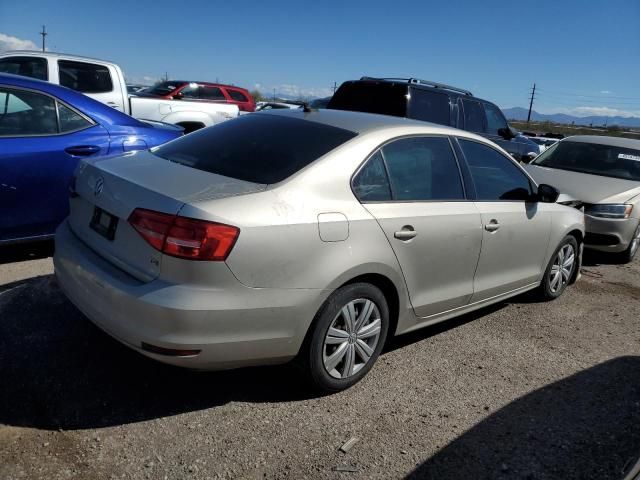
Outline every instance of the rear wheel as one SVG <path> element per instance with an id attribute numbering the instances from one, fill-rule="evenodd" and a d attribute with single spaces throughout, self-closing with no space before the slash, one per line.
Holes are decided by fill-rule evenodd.
<path id="1" fill-rule="evenodd" d="M 639 224 L 633 235 L 632 239 L 627 249 L 623 252 L 619 254 L 620 260 L 624 263 L 628 263 L 632 261 L 636 254 L 640 246 L 640 224 Z"/>
<path id="2" fill-rule="evenodd" d="M 389 313 L 386 300 L 382 292 L 375 286 L 365 283 L 356 283 L 345 286 L 334 292 L 319 311 L 313 326 L 309 343 L 303 354 L 304 366 L 315 389 L 323 391 L 334 392 L 348 388 L 356 383 L 366 375 L 376 361 L 385 342 L 389 323 Z"/>
<path id="3" fill-rule="evenodd" d="M 552 257 L 545 271 L 543 279 L 539 288 L 539 293 L 542 299 L 551 300 L 558 297 L 562 294 L 573 277 L 578 264 L 578 248 L 576 239 L 572 236 L 566 236 L 557 248 Z"/>

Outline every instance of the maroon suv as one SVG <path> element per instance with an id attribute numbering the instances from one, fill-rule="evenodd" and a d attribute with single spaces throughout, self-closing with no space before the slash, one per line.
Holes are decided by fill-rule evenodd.
<path id="1" fill-rule="evenodd" d="M 248 90 L 239 87 L 227 85 L 203 82 L 173 81 L 165 81 L 153 86 L 142 92 L 135 95 L 160 97 L 170 99 L 180 99 L 205 101 L 219 103 L 228 103 L 238 105 L 240 111 L 252 112 L 255 111 L 255 102 Z"/>

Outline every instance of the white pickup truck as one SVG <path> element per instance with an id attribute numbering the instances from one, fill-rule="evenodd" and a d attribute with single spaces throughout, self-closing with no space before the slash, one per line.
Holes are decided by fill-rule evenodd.
<path id="1" fill-rule="evenodd" d="M 229 104 L 130 96 L 127 91 L 124 75 L 120 67 L 114 63 L 85 57 L 48 52 L 30 51 L 12 51 L 0 54 L 0 72 L 21 75 L 44 80 L 76 90 L 136 118 L 166 122 L 182 126 L 187 133 L 203 127 L 210 126 L 238 116 L 239 112 L 238 106 Z"/>

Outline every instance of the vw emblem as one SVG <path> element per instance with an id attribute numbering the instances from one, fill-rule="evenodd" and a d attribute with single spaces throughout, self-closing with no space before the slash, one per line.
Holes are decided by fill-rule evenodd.
<path id="1" fill-rule="evenodd" d="M 104 180 L 101 176 L 96 180 L 94 188 L 94 196 L 97 196 L 101 194 L 103 190 L 104 186 Z"/>

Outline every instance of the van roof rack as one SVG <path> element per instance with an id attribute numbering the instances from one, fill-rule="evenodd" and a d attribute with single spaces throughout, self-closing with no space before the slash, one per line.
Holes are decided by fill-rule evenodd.
<path id="1" fill-rule="evenodd" d="M 400 81 L 408 83 L 419 84 L 452 91 L 468 96 L 474 96 L 469 90 L 463 89 L 449 85 L 432 81 L 415 78 L 407 78 L 385 77 L 370 77 L 364 76 L 359 80 L 367 80 L 396 81 Z"/>

